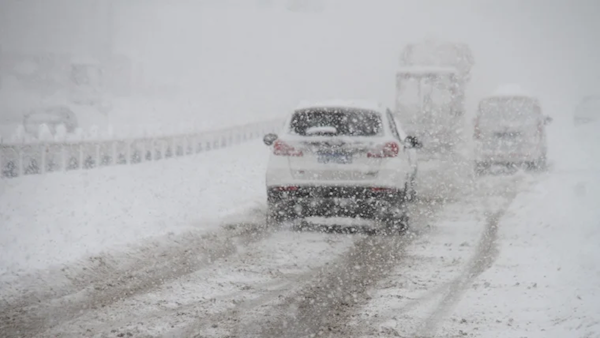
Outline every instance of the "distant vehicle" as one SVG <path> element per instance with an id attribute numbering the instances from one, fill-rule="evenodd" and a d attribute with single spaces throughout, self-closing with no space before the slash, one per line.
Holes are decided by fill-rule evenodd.
<path id="1" fill-rule="evenodd" d="M 76 130 L 81 129 L 84 133 L 94 127 L 104 129 L 108 124 L 108 115 L 103 113 L 98 107 L 82 106 L 71 102 L 58 95 L 51 97 L 41 98 L 36 95 L 15 91 L 5 92 L 0 93 L 0 136 L 4 140 L 9 141 L 18 134 L 18 129 L 25 133 L 22 136 L 29 140 L 34 140 L 38 138 L 41 125 L 45 124 L 52 135 L 56 135 L 57 125 L 64 125 L 64 133 L 69 134 L 77 134 Z"/>
<path id="2" fill-rule="evenodd" d="M 46 125 L 51 135 L 55 135 L 59 125 L 63 125 L 67 134 L 72 133 L 80 126 L 77 116 L 67 105 L 51 105 L 26 109 L 19 107 L 9 107 L 4 109 L 0 121 L 0 133 L 8 139 L 13 135 L 18 128 L 22 128 L 29 139 L 35 139 L 39 137 L 40 127 Z"/>
<path id="3" fill-rule="evenodd" d="M 475 120 L 474 133 L 476 147 L 475 162 L 476 170 L 479 174 L 493 165 L 525 165 L 530 168 L 542 168 L 546 166 L 547 143 L 545 126 L 553 120 L 549 117 L 544 116 L 538 99 L 524 91 L 518 86 L 511 85 L 499 88 L 494 94 L 481 100 Z"/>
<path id="4" fill-rule="evenodd" d="M 588 124 L 600 120 L 600 96 L 587 96 L 580 101 L 576 108 L 574 115 L 574 124 L 579 125 Z"/>
<path id="5" fill-rule="evenodd" d="M 56 134 L 57 127 L 60 125 L 64 125 L 66 133 L 73 133 L 78 126 L 77 118 L 74 112 L 66 106 L 52 106 L 48 107 L 36 109 L 24 115 L 23 124 L 24 128 L 27 133 L 33 136 L 38 136 L 39 129 L 42 124 L 47 125 L 49 130 L 52 135 Z"/>
<path id="6" fill-rule="evenodd" d="M 402 50 L 400 61 L 400 68 L 396 74 L 396 104 L 395 113 L 406 128 L 408 132 L 422 139 L 425 144 L 423 151 L 424 156 L 435 158 L 441 153 L 454 152 L 456 147 L 460 140 L 459 130 L 463 129 L 465 106 L 466 87 L 469 82 L 474 60 L 471 50 L 467 44 L 430 40 L 407 44 Z"/>
<path id="7" fill-rule="evenodd" d="M 459 141 L 457 130 L 462 129 L 464 108 L 461 101 L 456 100 L 461 95 L 458 83 L 459 76 L 455 68 L 439 67 L 412 67 L 410 68 L 402 68 L 397 71 L 397 96 L 395 116 L 399 119 L 412 135 L 418 136 L 426 144 L 423 150 L 424 159 L 438 159 L 443 153 L 453 152 Z"/>
<path id="8" fill-rule="evenodd" d="M 407 136 L 389 110 L 379 104 L 360 102 L 325 102 L 300 106 L 291 113 L 279 135 L 269 134 L 264 137 L 264 143 L 272 147 L 266 177 L 268 200 L 268 223 L 274 223 L 308 217 L 356 217 L 382 221 L 386 226 L 402 230 L 408 226 L 408 218 L 403 207 L 404 203 L 416 195 L 413 183 L 417 173 L 416 151 L 421 145 L 415 137 Z"/>
<path id="9" fill-rule="evenodd" d="M 409 134 L 418 137 L 423 143 L 423 149 L 419 151 L 420 172 L 417 184 L 421 195 L 425 198 L 441 199 L 450 198 L 459 192 L 459 188 L 469 181 L 471 163 L 463 145 L 465 140 L 465 104 L 467 89 L 471 76 L 471 71 L 475 63 L 471 50 L 467 44 L 445 41 L 426 40 L 405 45 L 401 51 L 399 67 L 396 73 L 395 115 Z"/>

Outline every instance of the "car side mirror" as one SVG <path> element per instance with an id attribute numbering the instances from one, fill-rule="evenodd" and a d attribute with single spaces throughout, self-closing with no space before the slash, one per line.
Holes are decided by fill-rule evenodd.
<path id="1" fill-rule="evenodd" d="M 278 136 L 277 135 L 273 133 L 268 133 L 270 134 L 266 134 L 263 138 L 263 142 L 268 146 L 271 146 L 278 138 Z"/>
<path id="2" fill-rule="evenodd" d="M 407 136 L 405 140 L 406 142 L 407 147 L 410 148 L 418 149 L 422 148 L 422 144 L 418 139 L 416 136 Z"/>
<path id="3" fill-rule="evenodd" d="M 550 124 L 553 120 L 552 117 L 546 116 L 544 118 L 544 124 L 546 125 Z"/>

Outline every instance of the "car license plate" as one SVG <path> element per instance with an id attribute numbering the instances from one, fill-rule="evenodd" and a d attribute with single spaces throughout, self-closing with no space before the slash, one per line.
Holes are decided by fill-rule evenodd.
<path id="1" fill-rule="evenodd" d="M 330 163 L 339 164 L 348 164 L 352 163 L 352 156 L 351 154 L 343 153 L 319 153 L 318 156 L 318 162 L 321 163 L 326 164 Z"/>

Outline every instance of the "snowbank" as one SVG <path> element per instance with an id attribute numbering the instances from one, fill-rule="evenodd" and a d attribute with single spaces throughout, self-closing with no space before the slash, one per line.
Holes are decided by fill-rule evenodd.
<path id="1" fill-rule="evenodd" d="M 94 170 L 25 177 L 15 180 L 0 180 L 0 279 L 34 270 L 77 260 L 84 256 L 91 255 L 120 246 L 134 243 L 146 238 L 181 232 L 192 229 L 208 229 L 218 226 L 219 219 L 263 200 L 264 188 L 264 175 L 268 152 L 267 148 L 256 141 L 224 150 L 188 157 L 129 166 L 108 167 Z"/>

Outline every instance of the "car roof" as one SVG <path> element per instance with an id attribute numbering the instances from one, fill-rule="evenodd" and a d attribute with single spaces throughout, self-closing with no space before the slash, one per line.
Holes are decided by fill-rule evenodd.
<path id="1" fill-rule="evenodd" d="M 423 75 L 440 73 L 451 74 L 458 74 L 458 70 L 452 67 L 430 66 L 412 66 L 408 67 L 402 67 L 397 69 L 397 74 L 406 74 Z"/>
<path id="2" fill-rule="evenodd" d="M 296 106 L 295 111 L 308 109 L 315 108 L 340 108 L 359 109 L 375 111 L 383 114 L 386 110 L 384 106 L 380 103 L 376 101 L 360 100 L 327 100 L 323 101 L 318 101 L 310 102 L 306 101 L 300 103 Z"/>

